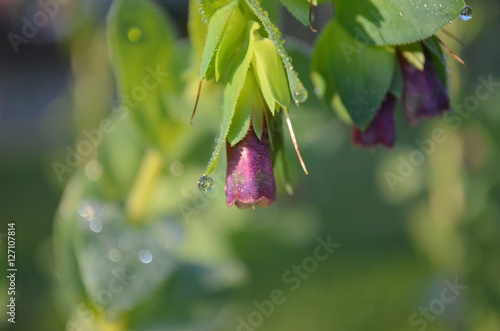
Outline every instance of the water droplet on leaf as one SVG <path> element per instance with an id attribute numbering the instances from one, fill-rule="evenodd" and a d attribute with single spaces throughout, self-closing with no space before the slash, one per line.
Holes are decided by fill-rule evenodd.
<path id="1" fill-rule="evenodd" d="M 133 43 L 135 43 L 141 41 L 143 37 L 143 33 L 141 29 L 137 27 L 133 26 L 135 27 L 130 27 L 127 33 L 128 40 Z"/>
<path id="2" fill-rule="evenodd" d="M 213 188 L 213 180 L 210 176 L 204 175 L 200 177 L 198 181 L 198 187 L 202 192 L 206 193 L 210 192 Z"/>
<path id="3" fill-rule="evenodd" d="M 294 93 L 295 99 L 299 101 L 300 102 L 304 102 L 307 98 L 308 94 L 306 89 L 302 87 L 302 88 L 295 90 Z"/>
<path id="4" fill-rule="evenodd" d="M 88 201 L 84 200 L 83 200 L 79 202 L 77 206 L 77 211 L 80 216 L 84 218 L 88 221 L 91 221 L 93 217 L 94 211 L 92 207 Z"/>
<path id="5" fill-rule="evenodd" d="M 145 263 L 149 263 L 152 261 L 153 257 L 152 253 L 149 250 L 143 249 L 139 252 L 139 258 L 141 262 Z"/>
<path id="6" fill-rule="evenodd" d="M 472 8 L 468 5 L 467 5 L 463 7 L 460 14 L 460 18 L 464 21 L 467 21 L 471 19 L 472 17 Z"/>

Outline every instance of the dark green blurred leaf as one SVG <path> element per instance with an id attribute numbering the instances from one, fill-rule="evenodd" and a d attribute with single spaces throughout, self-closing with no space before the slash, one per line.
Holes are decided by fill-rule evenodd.
<path id="1" fill-rule="evenodd" d="M 308 1 L 304 0 L 280 0 L 281 2 L 294 17 L 302 23 L 302 24 L 307 26 L 309 23 L 309 16 L 308 18 L 309 6 Z"/>
<path id="2" fill-rule="evenodd" d="M 365 128 L 370 123 L 391 85 L 394 73 L 396 58 L 392 48 L 369 45 L 361 45 L 350 35 L 344 29 L 337 21 L 332 21 L 323 31 L 316 46 L 313 64 L 316 74 L 322 78 L 326 85 L 323 89 L 326 96 L 333 98 L 334 87 L 327 84 L 333 80 L 341 99 L 354 123 L 361 128 Z"/>
<path id="3" fill-rule="evenodd" d="M 423 39 L 432 35 L 459 16 L 462 8 L 465 4 L 463 0 L 416 0 L 412 1 L 378 0 L 336 0 L 336 17 L 342 26 L 359 41 L 370 44 L 385 45 L 403 44 Z"/>

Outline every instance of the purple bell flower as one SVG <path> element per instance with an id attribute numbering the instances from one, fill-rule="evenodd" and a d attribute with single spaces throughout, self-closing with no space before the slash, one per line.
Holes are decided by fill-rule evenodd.
<path id="1" fill-rule="evenodd" d="M 266 207 L 272 204 L 275 200 L 276 190 L 276 186 L 270 152 L 268 131 L 265 126 L 260 140 L 251 125 L 249 130 L 245 137 L 239 142 L 233 146 L 226 142 L 227 160 L 227 173 L 225 190 L 226 194 L 226 200 L 228 207 L 234 204 L 239 208 L 243 209 L 256 206 L 262 207 Z"/>
<path id="2" fill-rule="evenodd" d="M 422 44 L 423 51 L 425 58 L 423 71 L 420 70 L 406 60 L 399 50 L 398 55 L 401 66 L 404 82 L 403 96 L 404 110 L 409 121 L 413 125 L 418 123 L 422 117 L 430 118 L 439 116 L 443 113 L 451 110 L 449 95 L 447 89 L 439 77 L 438 73 L 432 59 L 430 51 Z"/>
<path id="3" fill-rule="evenodd" d="M 366 130 L 363 131 L 356 127 L 353 128 L 352 138 L 354 145 L 358 145 L 367 148 L 372 148 L 379 144 L 389 148 L 394 145 L 396 135 L 395 130 L 394 108 L 396 103 L 396 99 L 392 94 L 387 93 L 376 115 Z"/>

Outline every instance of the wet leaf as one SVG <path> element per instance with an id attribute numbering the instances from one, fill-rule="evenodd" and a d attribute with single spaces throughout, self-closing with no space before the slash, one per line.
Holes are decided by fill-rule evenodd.
<path id="1" fill-rule="evenodd" d="M 254 55 L 252 62 L 253 67 L 258 83 L 270 110 L 273 114 L 277 104 L 282 107 L 288 107 L 290 102 L 290 92 L 286 75 L 282 62 L 276 52 L 276 48 L 270 39 L 262 39 L 255 42 Z"/>
<path id="2" fill-rule="evenodd" d="M 207 34 L 205 41 L 204 49 L 198 74 L 199 80 L 204 79 L 211 64 L 213 60 L 216 50 L 220 43 L 225 31 L 227 27 L 227 22 L 233 9 L 237 5 L 237 1 L 233 1 L 218 9 L 209 20 Z"/>
<path id="3" fill-rule="evenodd" d="M 465 4 L 463 0 L 414 0 L 408 1 L 386 0 L 336 0 L 336 17 L 342 26 L 354 37 L 360 42 L 379 45 L 390 45 L 408 43 L 426 38 L 434 34 L 440 29 L 459 16 L 462 8 Z"/>
<path id="4" fill-rule="evenodd" d="M 327 86 L 323 87 L 329 105 L 336 91 L 355 125 L 363 129 L 370 123 L 391 85 L 395 69 L 396 57 L 392 48 L 369 45 L 359 46 L 354 38 L 346 32 L 337 21 L 332 21 L 323 31 L 317 44 L 313 61 L 316 74 L 320 76 Z M 333 80 L 331 87 L 328 83 Z"/>
<path id="5" fill-rule="evenodd" d="M 224 92 L 223 115 L 223 119 L 217 145 L 208 164 L 205 174 L 211 174 L 215 169 L 221 149 L 225 142 L 233 119 L 237 101 L 244 84 L 253 54 L 253 50 L 255 38 L 254 33 L 259 27 L 259 23 L 249 20 L 247 29 L 245 47 L 242 53 L 243 57 L 241 60 L 235 60 L 235 66 L 230 75 Z"/>

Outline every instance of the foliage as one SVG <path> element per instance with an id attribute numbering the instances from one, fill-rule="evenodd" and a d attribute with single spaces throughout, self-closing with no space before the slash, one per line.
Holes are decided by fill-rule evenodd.
<path id="1" fill-rule="evenodd" d="M 276 12 L 268 11 L 270 1 L 244 0 L 200 0 L 190 2 L 189 44 L 179 38 L 170 17 L 154 2 L 141 0 L 114 0 L 107 22 L 107 40 L 119 101 L 109 117 L 113 127 L 87 162 L 97 162 L 102 168 L 102 176 L 93 181 L 83 167 L 75 172 L 67 185 L 56 216 L 54 241 L 59 281 L 64 287 L 70 324 L 82 330 L 213 330 L 234 329 L 235 319 L 231 316 L 255 309 L 241 300 L 254 280 L 247 278 L 247 267 L 258 282 L 267 275 L 256 266 L 264 265 L 278 280 L 269 286 L 283 286 L 281 271 L 293 263 L 288 255 L 301 248 L 312 252 L 320 226 L 313 221 L 330 214 L 332 202 L 341 201 L 342 188 L 351 185 L 344 176 L 336 177 L 338 190 L 318 176 L 311 181 L 326 192 L 314 202 L 316 209 L 299 202 L 310 192 L 301 192 L 287 201 L 287 209 L 279 209 L 280 218 L 271 216 L 278 208 L 254 212 L 276 221 L 260 239 L 254 231 L 241 228 L 256 215 L 224 207 L 222 201 L 225 177 L 217 166 L 226 146 L 238 146 L 252 129 L 260 140 L 268 129 L 272 150 L 271 157 L 277 173 L 284 172 L 280 184 L 291 191 L 290 182 L 297 181 L 296 170 L 288 171 L 289 158 L 286 153 L 284 123 L 310 121 L 322 105 L 305 91 L 314 89 L 327 108 L 334 108 L 341 119 L 361 130 L 368 129 L 388 92 L 403 100 L 405 82 L 400 66 L 400 55 L 420 71 L 424 71 L 426 48 L 440 80 L 449 89 L 450 81 L 444 52 L 434 35 L 450 21 L 458 17 L 464 3 L 458 0 L 414 1 L 397 5 L 391 1 L 335 1 L 335 17 L 321 30 L 314 48 L 307 49 L 284 39 L 277 24 Z M 368 274 L 348 261 L 359 253 L 352 251 L 338 259 L 340 278 L 329 288 L 330 275 L 337 272 L 336 263 L 329 264 L 318 276 L 321 280 L 301 296 L 303 303 L 316 291 L 346 297 L 359 284 L 369 287 L 372 278 L 382 277 L 383 269 L 371 264 L 368 257 L 363 258 L 369 269 Z M 397 257 L 388 263 L 411 284 L 419 283 L 417 275 L 426 271 L 427 265 L 416 267 Z M 308 25 L 308 0 L 281 0 L 282 5 L 304 25 Z M 402 300 L 411 301 L 402 293 L 369 294 L 360 300 L 374 308 L 380 298 L 389 297 L 396 308 Z M 414 241 L 432 256 L 438 255 L 421 234 L 428 224 L 418 218 L 411 226 L 416 227 Z M 335 324 L 348 327 L 341 319 L 358 322 L 361 329 L 368 326 L 345 307 L 338 305 Z M 201 174 L 213 176 L 214 186 L 209 195 L 196 190 L 196 180 Z M 189 113 L 198 96 L 201 101 L 193 125 L 189 126 Z M 281 324 L 272 329 L 292 329 L 297 325 L 279 316 Z M 210 156 L 207 150 L 218 128 L 219 132 L 208 166 L 202 166 Z M 306 143 L 308 154 L 329 162 L 333 161 L 316 151 Z M 458 237 L 442 229 L 451 249 Z M 295 320 L 304 305 L 285 310 Z M 185 176 L 191 180 L 188 187 L 176 174 L 180 165 Z M 395 227 L 393 240 L 403 234 L 402 225 L 385 223 Z M 355 209 L 366 203 L 345 192 L 355 203 L 348 207 Z M 351 155 L 356 164 L 366 164 L 367 158 Z M 271 250 L 283 259 L 277 262 L 268 257 Z M 264 297 L 268 288 L 264 285 L 255 296 Z M 350 177 L 362 166 L 346 169 Z M 316 327 L 324 327 L 331 322 L 317 321 Z M 406 321 L 395 321 L 393 325 L 408 326 Z M 329 171 L 323 166 L 315 169 L 320 173 Z M 348 279 L 353 274 L 361 275 L 356 281 Z M 334 230 L 340 225 L 336 223 L 325 228 Z M 390 292 L 391 284 L 384 284 L 383 289 Z M 442 171 L 432 164 L 429 171 Z M 442 272 L 456 272 L 454 266 Z M 402 254 L 412 255 L 405 246 Z M 461 139 L 449 133 L 452 141 Z M 315 119 L 316 126 L 326 121 Z M 388 324 L 377 322 L 381 329 Z M 198 222 L 201 213 L 205 222 Z"/>

